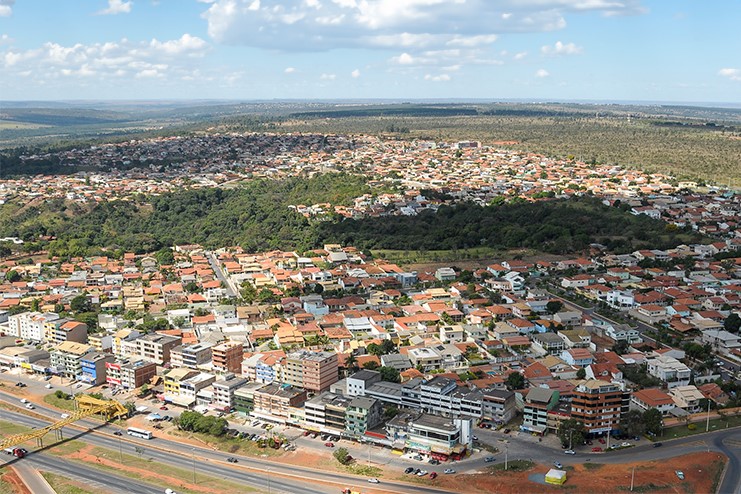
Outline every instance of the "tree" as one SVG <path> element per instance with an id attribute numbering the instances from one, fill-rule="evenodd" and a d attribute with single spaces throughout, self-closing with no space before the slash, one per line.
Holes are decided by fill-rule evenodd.
<path id="1" fill-rule="evenodd" d="M 369 354 L 379 356 L 382 354 L 381 346 L 375 343 L 371 343 L 366 346 L 366 350 Z"/>
<path id="2" fill-rule="evenodd" d="M 13 283 L 21 280 L 21 276 L 18 272 L 14 270 L 11 270 L 6 273 L 5 277 L 7 281 Z"/>
<path id="3" fill-rule="evenodd" d="M 625 340 L 618 340 L 613 346 L 611 350 L 619 355 L 621 355 L 626 354 L 629 350 L 629 345 L 627 341 Z"/>
<path id="4" fill-rule="evenodd" d="M 523 375 L 518 372 L 511 372 L 507 377 L 505 383 L 508 389 L 512 390 L 519 389 L 523 389 L 525 386 L 525 379 Z"/>
<path id="5" fill-rule="evenodd" d="M 638 410 L 630 410 L 622 416 L 620 423 L 620 427 L 623 433 L 632 437 L 642 435 L 646 430 L 642 412 Z"/>
<path id="6" fill-rule="evenodd" d="M 574 445 L 582 445 L 586 440 L 587 435 L 584 424 L 574 419 L 568 419 L 561 422 L 557 432 L 557 434 L 563 446 L 572 447 Z"/>
<path id="7" fill-rule="evenodd" d="M 644 412 L 642 417 L 644 426 L 646 432 L 656 435 L 660 434 L 662 430 L 663 426 L 663 418 L 661 412 L 655 408 L 650 408 Z"/>
<path id="8" fill-rule="evenodd" d="M 729 332 L 734 333 L 738 333 L 741 329 L 741 317 L 737 313 L 733 312 L 724 320 L 724 329 Z"/>
<path id="9" fill-rule="evenodd" d="M 338 462 L 343 465 L 346 465 L 350 463 L 352 458 L 349 454 L 347 448 L 341 447 L 334 451 L 333 455 Z"/>
<path id="10" fill-rule="evenodd" d="M 351 353 L 346 357 L 345 362 L 345 367 L 348 369 L 352 369 L 357 368 L 357 359 L 353 352 Z"/>
<path id="11" fill-rule="evenodd" d="M 95 312 L 83 312 L 77 314 L 74 319 L 87 325 L 88 329 L 88 333 L 93 333 L 97 331 L 98 323 L 98 314 Z"/>
<path id="12" fill-rule="evenodd" d="M 156 252 L 154 256 L 157 261 L 160 265 L 166 265 L 170 266 L 175 263 L 175 259 L 172 250 L 169 248 L 165 247 Z"/>
<path id="13" fill-rule="evenodd" d="M 576 375 L 577 379 L 585 379 L 586 377 L 586 371 L 584 367 L 578 369 Z"/>
<path id="14" fill-rule="evenodd" d="M 383 366 L 378 369 L 381 375 L 381 380 L 390 382 L 399 383 L 400 381 L 400 374 L 398 370 L 392 367 Z"/>
<path id="15" fill-rule="evenodd" d="M 363 366 L 364 369 L 373 370 L 375 370 L 379 368 L 379 364 L 375 361 L 371 360 L 364 363 Z"/>
<path id="16" fill-rule="evenodd" d="M 90 312 L 92 308 L 92 305 L 86 295 L 87 294 L 80 294 L 72 299 L 70 302 L 70 307 L 73 312 L 77 313 Z"/>
<path id="17" fill-rule="evenodd" d="M 559 312 L 560 312 L 563 307 L 563 303 L 561 301 L 555 300 L 550 300 L 546 305 L 546 309 L 549 314 L 555 314 Z"/>

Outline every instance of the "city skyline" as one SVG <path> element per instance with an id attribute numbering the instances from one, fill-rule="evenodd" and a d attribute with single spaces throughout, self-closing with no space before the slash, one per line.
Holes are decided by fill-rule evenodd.
<path id="1" fill-rule="evenodd" d="M 225 0 L 151 1 L 97 0 L 84 3 L 0 0 L 0 82 L 3 100 L 152 99 L 502 99 L 712 102 L 738 103 L 741 84 L 741 61 L 727 37 L 741 18 L 741 9 L 722 8 L 730 4 L 701 5 L 694 1 L 666 2 L 630 0 L 538 0 L 487 2 L 480 0 Z"/>

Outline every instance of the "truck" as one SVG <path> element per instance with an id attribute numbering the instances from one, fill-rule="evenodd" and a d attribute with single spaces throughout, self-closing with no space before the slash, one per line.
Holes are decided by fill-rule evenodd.
<path id="1" fill-rule="evenodd" d="M 7 448 L 4 450 L 8 455 L 12 455 L 18 458 L 22 458 L 26 456 L 27 452 L 28 451 L 23 448 L 14 448 L 10 447 L 12 448 Z"/>

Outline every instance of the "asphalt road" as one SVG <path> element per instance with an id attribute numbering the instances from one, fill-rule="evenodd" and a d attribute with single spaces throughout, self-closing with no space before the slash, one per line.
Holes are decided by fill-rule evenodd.
<path id="1" fill-rule="evenodd" d="M 226 294 L 228 298 L 236 298 L 238 295 L 236 289 L 228 278 L 227 278 L 220 265 L 217 258 L 215 257 L 213 253 L 210 252 L 205 254 L 216 276 L 225 286 Z"/>

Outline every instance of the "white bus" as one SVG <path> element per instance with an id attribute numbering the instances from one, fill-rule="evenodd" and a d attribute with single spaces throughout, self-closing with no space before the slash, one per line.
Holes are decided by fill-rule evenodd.
<path id="1" fill-rule="evenodd" d="M 127 430 L 128 435 L 145 439 L 151 439 L 154 437 L 153 436 L 152 432 L 132 427 L 129 427 Z"/>

